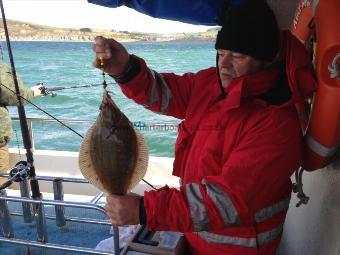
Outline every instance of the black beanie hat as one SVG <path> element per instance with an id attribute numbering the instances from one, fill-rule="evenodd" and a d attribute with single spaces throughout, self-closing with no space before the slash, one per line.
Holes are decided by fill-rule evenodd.
<path id="1" fill-rule="evenodd" d="M 217 35 L 215 46 L 216 49 L 224 49 L 248 55 L 260 60 L 270 61 L 274 59 L 278 51 L 280 34 L 277 22 L 274 13 L 265 0 L 244 0 L 236 1 L 234 0 L 229 6 L 222 16 L 221 21 L 222 28 Z"/>

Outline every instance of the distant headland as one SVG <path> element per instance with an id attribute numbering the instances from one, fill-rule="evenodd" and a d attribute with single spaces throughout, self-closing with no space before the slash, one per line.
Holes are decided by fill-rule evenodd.
<path id="1" fill-rule="evenodd" d="M 117 40 L 122 42 L 131 41 L 160 41 L 183 40 L 193 41 L 196 40 L 203 40 L 212 41 L 216 38 L 217 28 L 210 29 L 205 32 L 191 33 L 160 34 L 152 33 L 145 33 L 135 32 L 93 29 L 84 27 L 79 29 L 63 28 L 52 27 L 12 20 L 7 20 L 8 29 L 11 41 L 77 41 L 81 42 L 88 41 L 93 41 L 95 37 L 100 35 L 102 36 L 115 38 Z M 0 40 L 5 41 L 5 34 L 2 25 L 0 28 Z"/>

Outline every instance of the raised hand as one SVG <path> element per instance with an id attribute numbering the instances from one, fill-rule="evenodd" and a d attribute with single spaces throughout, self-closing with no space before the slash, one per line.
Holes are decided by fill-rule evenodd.
<path id="1" fill-rule="evenodd" d="M 102 69 L 106 73 L 110 75 L 116 76 L 122 74 L 126 68 L 128 64 L 129 60 L 129 55 L 125 47 L 120 43 L 113 39 L 109 39 L 101 36 L 97 36 L 94 43 L 92 48 L 96 55 L 95 61 L 94 59 L 93 64 L 96 68 Z"/>

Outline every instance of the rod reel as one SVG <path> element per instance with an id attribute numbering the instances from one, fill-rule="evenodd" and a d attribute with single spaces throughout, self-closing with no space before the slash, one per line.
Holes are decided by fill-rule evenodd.
<path id="1" fill-rule="evenodd" d="M 31 168 L 30 163 L 29 165 L 27 161 L 19 161 L 15 166 L 15 167 L 11 169 L 9 174 L 9 178 L 5 183 L 0 186 L 0 191 L 7 188 L 8 187 L 15 182 L 21 182 L 31 177 Z"/>

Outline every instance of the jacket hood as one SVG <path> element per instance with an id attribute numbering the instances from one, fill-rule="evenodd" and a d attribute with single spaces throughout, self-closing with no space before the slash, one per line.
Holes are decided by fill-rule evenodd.
<path id="1" fill-rule="evenodd" d="M 288 85 L 288 88 L 283 89 L 291 91 L 289 97 L 283 94 L 279 97 L 287 97 L 287 101 L 278 105 L 283 106 L 295 104 L 303 101 L 307 98 L 310 97 L 317 87 L 317 83 L 314 74 L 311 60 L 307 51 L 302 43 L 288 31 L 282 31 L 281 42 L 280 49 L 273 63 L 269 68 L 254 74 L 248 75 L 234 79 L 226 89 L 224 89 L 229 99 L 233 98 L 234 104 L 235 106 L 240 105 L 242 98 L 252 97 L 256 97 L 260 98 L 272 89 L 280 84 L 280 79 L 284 77 L 284 83 Z"/>
<path id="2" fill-rule="evenodd" d="M 284 60 L 285 64 L 286 73 L 290 90 L 291 90 L 292 96 L 289 102 L 292 103 L 298 103 L 311 96 L 317 87 L 317 82 L 315 77 L 311 59 L 305 47 L 296 37 L 292 35 L 290 31 L 283 31 L 281 39 L 281 46 L 280 50 L 278 54 L 278 59 Z"/>

